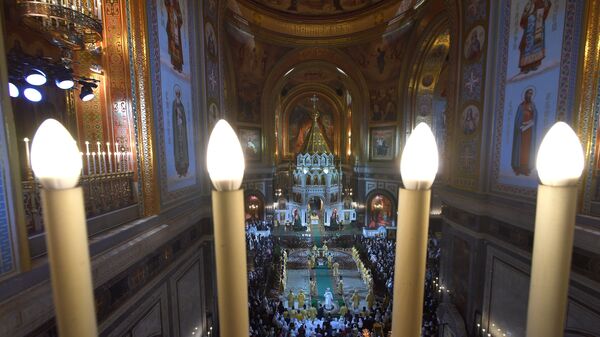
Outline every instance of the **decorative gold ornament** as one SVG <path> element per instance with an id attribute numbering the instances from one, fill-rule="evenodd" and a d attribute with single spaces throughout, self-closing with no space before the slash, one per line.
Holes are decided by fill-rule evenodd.
<path id="1" fill-rule="evenodd" d="M 53 44 L 75 50 L 83 49 L 88 45 L 93 45 L 97 42 L 102 40 L 102 7 L 101 0 L 83 1 L 79 0 L 51 0 L 33 1 L 17 0 L 16 5 L 17 11 L 27 26 L 44 34 Z"/>

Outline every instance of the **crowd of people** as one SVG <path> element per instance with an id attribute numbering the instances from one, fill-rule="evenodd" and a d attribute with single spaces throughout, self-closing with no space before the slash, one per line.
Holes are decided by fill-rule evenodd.
<path id="1" fill-rule="evenodd" d="M 381 289 L 385 289 L 386 295 L 391 297 L 393 293 L 393 286 L 395 255 L 395 239 L 389 239 L 382 237 L 369 238 L 361 237 L 357 241 L 357 246 L 366 260 L 367 266 L 371 268 L 373 274 L 375 279 L 375 284 Z M 438 293 L 433 282 L 439 277 L 439 265 L 440 249 L 439 242 L 436 238 L 432 237 L 428 239 L 428 246 L 427 265 L 425 281 L 425 292 L 422 337 L 437 336 L 439 321 L 438 323 L 436 312 L 439 301 Z"/>
<path id="2" fill-rule="evenodd" d="M 364 255 L 367 266 L 371 269 L 374 276 L 375 286 L 379 289 L 385 288 L 388 294 L 392 294 L 394 270 L 395 252 L 395 240 L 386 239 L 382 237 L 368 238 L 360 236 L 358 239 L 357 245 Z"/>
<path id="3" fill-rule="evenodd" d="M 395 260 L 395 240 L 383 238 L 358 238 L 355 244 L 358 249 L 355 254 L 359 254 L 374 278 L 375 286 L 379 285 L 380 295 L 377 299 L 368 301 L 368 304 L 358 308 L 352 303 L 345 304 L 341 303 L 338 309 L 331 313 L 319 302 L 312 302 L 313 307 L 309 304 L 298 304 L 297 308 L 287 306 L 283 298 L 269 298 L 268 289 L 270 268 L 277 262 L 281 263 L 287 254 L 284 250 L 274 256 L 275 245 L 271 235 L 256 235 L 260 223 L 248 223 L 246 235 L 248 254 L 251 264 L 248 275 L 249 283 L 249 291 L 250 337 L 318 337 L 331 336 L 362 337 L 366 335 L 373 337 L 383 337 L 391 328 L 394 258 Z M 429 239 L 422 336 L 426 337 L 438 335 L 438 323 L 436 313 L 439 297 L 434 283 L 439 274 L 439 258 L 440 248 L 437 239 Z"/>
<path id="4" fill-rule="evenodd" d="M 273 255 L 274 244 L 273 237 L 269 235 L 267 236 L 258 235 L 250 231 L 246 231 L 246 245 L 248 252 L 248 256 L 252 261 L 252 263 L 248 269 L 248 281 L 250 287 L 259 287 L 267 282 L 268 278 L 269 270 L 272 269 Z"/>
<path id="5" fill-rule="evenodd" d="M 273 221 L 271 220 L 263 220 L 252 218 L 248 218 L 250 219 L 246 219 L 246 226 L 247 232 L 260 231 L 269 231 L 273 229 Z"/>
<path id="6" fill-rule="evenodd" d="M 297 310 L 285 307 L 283 300 L 270 300 L 251 289 L 249 306 L 250 312 L 250 337 L 322 337 L 329 336 L 352 337 L 365 337 L 364 332 L 369 332 L 369 336 L 376 337 L 384 337 L 384 326 L 389 326 L 391 321 L 391 309 L 383 310 L 378 302 L 370 310 L 365 307 L 360 310 L 353 311 L 347 310 L 342 314 L 332 315 L 327 313 L 322 304 L 318 309 L 304 307 Z"/>

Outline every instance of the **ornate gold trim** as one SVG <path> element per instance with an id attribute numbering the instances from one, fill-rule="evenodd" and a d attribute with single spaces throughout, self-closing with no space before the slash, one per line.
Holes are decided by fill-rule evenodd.
<path id="1" fill-rule="evenodd" d="M 392 1 L 382 6 L 378 6 L 376 11 L 367 11 L 362 14 L 339 20 L 323 19 L 303 19 L 299 22 L 290 20 L 288 15 L 279 15 L 253 5 L 246 1 L 228 0 L 229 17 L 228 21 L 239 28 L 264 37 L 271 41 L 291 45 L 307 45 L 314 46 L 319 44 L 329 46 L 350 43 L 357 43 L 357 40 L 366 40 L 376 34 L 380 35 L 384 32 L 388 32 L 404 28 L 423 6 L 417 9 L 413 8 L 414 1 Z"/>
<path id="2" fill-rule="evenodd" d="M 580 189 L 580 205 L 584 213 L 589 213 L 592 200 L 599 173 L 600 147 L 598 143 L 598 119 L 595 109 L 598 105 L 598 96 L 600 77 L 600 0 L 588 0 L 584 11 L 587 15 L 584 25 L 585 33 L 583 43 L 581 47 L 581 65 L 578 77 L 576 100 L 579 104 L 574 115 L 574 125 L 578 127 L 578 132 L 583 143 L 588 166 L 584 173 L 583 182 Z"/>
<path id="3" fill-rule="evenodd" d="M 150 81 L 150 64 L 147 31 L 148 23 L 146 9 L 146 0 L 121 0 L 123 10 L 127 12 L 130 37 L 130 53 L 134 62 L 131 66 L 133 70 L 135 83 L 133 87 L 134 93 L 134 121 L 137 127 L 136 135 L 138 146 L 138 165 L 141 183 L 141 211 L 144 217 L 160 213 L 160 202 L 157 171 L 157 165 L 155 155 L 154 122 Z"/>

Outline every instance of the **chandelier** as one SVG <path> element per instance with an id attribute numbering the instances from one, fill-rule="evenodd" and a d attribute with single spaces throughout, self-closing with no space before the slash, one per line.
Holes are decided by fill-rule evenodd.
<path id="1" fill-rule="evenodd" d="M 42 33 L 54 44 L 62 48 L 68 48 L 74 50 L 80 50 L 88 47 L 92 48 L 95 43 L 102 40 L 102 7 L 101 0 L 41 0 L 35 1 L 17 0 L 16 3 L 17 12 L 27 26 Z"/>

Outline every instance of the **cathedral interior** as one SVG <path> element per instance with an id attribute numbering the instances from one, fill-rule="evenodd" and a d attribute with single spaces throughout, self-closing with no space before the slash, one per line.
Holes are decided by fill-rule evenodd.
<path id="1" fill-rule="evenodd" d="M 4 0 L 0 6 L 0 279 L 0 337 L 39 337 L 68 336 L 66 325 L 76 325 L 75 310 L 59 309 L 63 298 L 85 298 L 79 287 L 58 285 L 63 276 L 91 273 L 91 310 L 98 337 L 235 336 L 225 332 L 249 308 L 249 336 L 378 336 L 419 337 L 398 333 L 400 294 L 417 293 L 416 323 L 421 336 L 484 337 L 600 336 L 600 0 Z M 436 140 L 438 168 L 425 209 L 422 265 L 417 284 L 403 283 L 410 263 L 398 258 L 400 250 L 421 241 L 405 235 L 409 184 L 400 163 L 411 133 L 424 124 Z M 543 199 L 548 190 L 535 158 L 547 132 L 557 121 L 566 123 L 581 142 L 582 168 L 570 186 L 571 198 Z M 68 189 L 82 191 L 84 202 L 49 202 L 55 194 L 39 169 L 38 127 L 49 118 L 58 121 L 73 139 L 47 151 L 62 153 L 76 144 L 77 186 Z M 238 137 L 244 164 L 228 164 L 243 174 L 240 213 L 234 203 L 221 203 L 207 154 L 212 131 L 225 120 Z M 547 305 L 559 314 L 545 317 L 536 298 L 561 298 L 553 279 L 564 279 L 564 298 Z M 239 262 L 238 279 L 228 282 L 219 275 L 229 263 Z M 68 258 L 82 256 L 86 266 L 58 263 L 60 247 Z M 68 231 L 69 215 L 81 208 L 83 225 Z M 224 301 L 239 288 L 247 290 L 248 300 Z M 238 260 L 220 260 L 223 251 L 242 255 Z M 551 334 L 532 333 L 533 325 L 550 327 Z M 535 266 L 544 254 L 549 268 L 542 272 Z M 239 227 L 244 237 L 220 236 Z M 216 157 L 232 159 L 237 151 L 221 151 Z M 557 212 L 570 207 L 572 216 L 558 217 Z M 546 152 L 559 152 L 562 139 Z M 537 253 L 546 242 L 549 254 Z M 560 229 L 559 241 L 548 243 Z"/>

